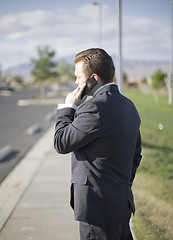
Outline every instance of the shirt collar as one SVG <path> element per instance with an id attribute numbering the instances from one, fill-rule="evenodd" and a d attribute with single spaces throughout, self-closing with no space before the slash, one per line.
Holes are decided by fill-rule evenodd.
<path id="1" fill-rule="evenodd" d="M 107 86 L 111 85 L 115 85 L 115 84 L 111 82 L 112 83 L 108 83 L 104 85 L 99 88 L 94 92 L 93 97 L 102 89 Z"/>

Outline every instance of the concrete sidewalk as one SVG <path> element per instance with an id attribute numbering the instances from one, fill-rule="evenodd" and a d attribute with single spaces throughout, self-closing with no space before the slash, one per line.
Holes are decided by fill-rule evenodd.
<path id="1" fill-rule="evenodd" d="M 74 219 L 72 210 L 69 205 L 70 191 L 70 154 L 66 155 L 59 155 L 53 148 L 53 143 L 54 125 L 37 143 L 0 186 L 0 227 L 1 231 L 0 236 L 0 240 L 56 240 L 60 239 L 79 240 L 79 235 L 78 224 Z"/>

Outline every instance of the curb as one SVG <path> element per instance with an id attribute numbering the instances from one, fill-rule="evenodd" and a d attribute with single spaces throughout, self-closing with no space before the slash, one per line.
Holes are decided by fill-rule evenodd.
<path id="1" fill-rule="evenodd" d="M 29 127 L 26 131 L 26 134 L 29 135 L 33 135 L 39 133 L 37 132 L 41 132 L 42 128 L 37 124 L 32 125 L 30 128 Z"/>
<path id="2" fill-rule="evenodd" d="M 0 162 L 10 154 L 11 154 L 13 150 L 12 149 L 10 145 L 7 145 L 1 149 L 0 152 Z"/>
<path id="3" fill-rule="evenodd" d="M 53 140 L 51 141 L 47 141 L 47 139 L 53 139 L 53 135 L 54 127 L 53 125 L 45 134 L 31 149 L 28 153 L 13 170 L 2 183 L 0 186 L 0 231 L 2 230 L 19 201 L 29 186 L 40 168 L 42 163 L 44 162 L 45 156 L 51 149 L 53 145 Z"/>
<path id="4" fill-rule="evenodd" d="M 60 98 L 52 99 L 41 99 L 43 100 L 39 99 L 22 99 L 18 100 L 17 104 L 18 106 L 22 106 L 37 105 L 58 105 L 56 104 L 64 102 L 64 97 Z"/>

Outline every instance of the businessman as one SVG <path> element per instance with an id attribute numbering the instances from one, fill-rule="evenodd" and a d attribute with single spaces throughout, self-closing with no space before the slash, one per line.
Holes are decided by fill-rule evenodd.
<path id="1" fill-rule="evenodd" d="M 115 70 L 112 59 L 103 49 L 93 48 L 81 52 L 77 54 L 74 60 L 75 64 L 75 72 L 77 88 L 66 96 L 65 104 L 58 106 L 55 131 L 54 140 L 54 145 L 57 152 L 63 154 L 72 152 L 72 158 L 71 197 L 71 205 L 74 210 L 75 219 L 79 221 L 80 231 L 80 240 L 128 240 L 133 239 L 130 229 L 129 224 L 131 213 L 135 214 L 135 209 L 131 187 L 134 179 L 137 168 L 140 165 L 141 157 L 140 117 L 133 103 L 119 92 L 118 87 L 113 81 Z M 92 97 L 86 100 L 86 96 L 80 97 L 90 82 L 90 77 L 96 83 L 91 86 L 90 84 L 87 95 Z"/>

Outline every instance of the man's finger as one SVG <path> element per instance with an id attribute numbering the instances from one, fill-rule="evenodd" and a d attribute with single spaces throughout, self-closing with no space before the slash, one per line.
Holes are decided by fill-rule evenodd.
<path id="1" fill-rule="evenodd" d="M 86 83 L 85 83 L 80 87 L 79 91 L 79 95 L 81 95 L 86 85 Z"/>

